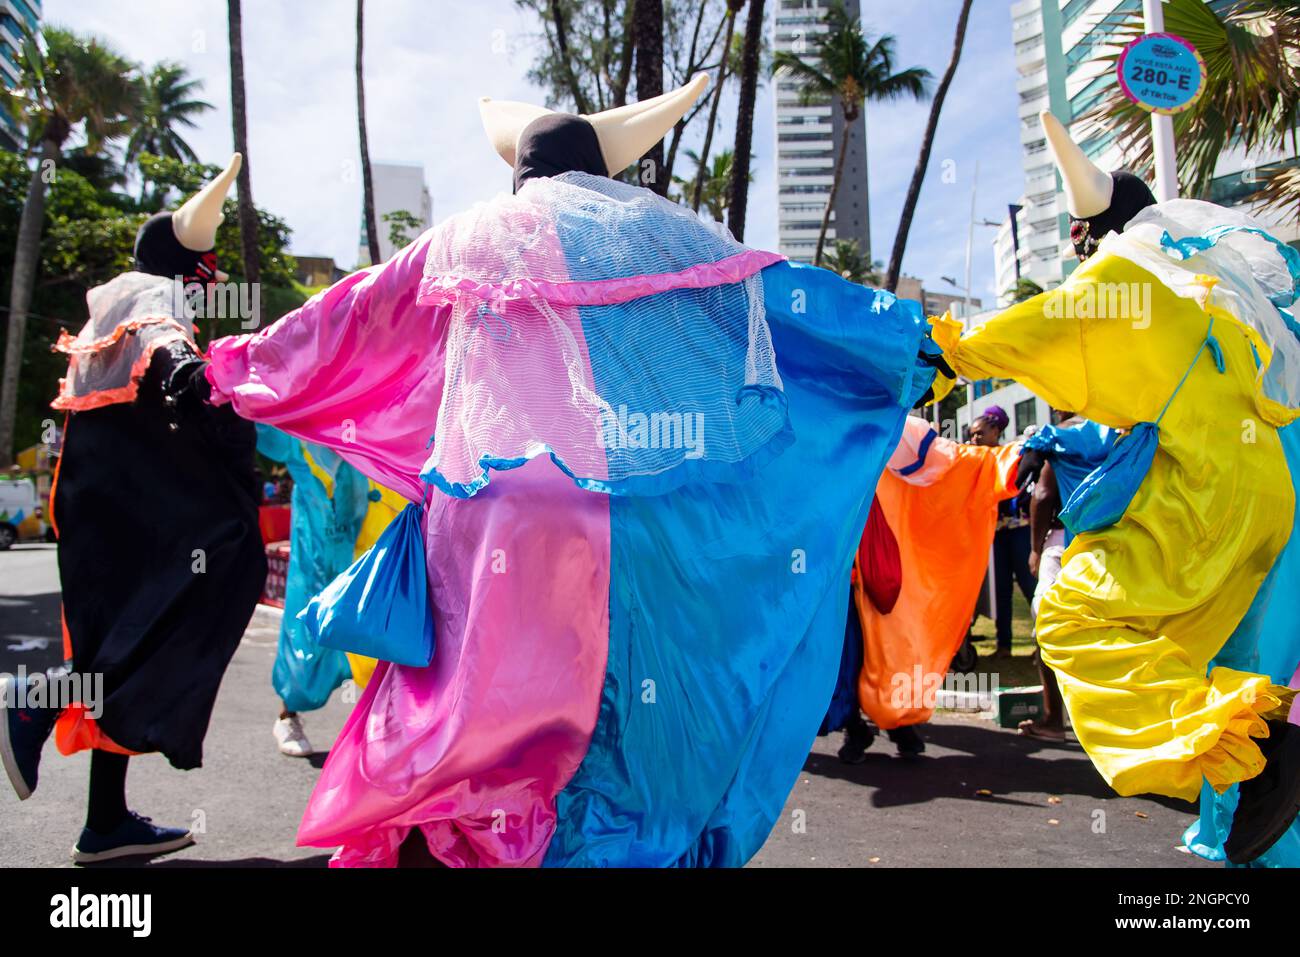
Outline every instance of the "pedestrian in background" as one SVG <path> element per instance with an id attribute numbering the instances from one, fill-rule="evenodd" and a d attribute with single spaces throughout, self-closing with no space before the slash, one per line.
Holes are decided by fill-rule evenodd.
<path id="1" fill-rule="evenodd" d="M 995 657 L 1006 658 L 1012 655 L 1012 609 L 1013 587 L 1017 583 L 1027 603 L 1032 601 L 1038 581 L 1028 565 L 1031 548 L 1027 497 L 1022 495 L 998 503 L 998 523 L 993 544 L 996 637 L 997 645 Z M 1009 416 L 1000 406 L 992 405 L 971 426 L 971 444 L 998 447 L 1009 424 Z"/>

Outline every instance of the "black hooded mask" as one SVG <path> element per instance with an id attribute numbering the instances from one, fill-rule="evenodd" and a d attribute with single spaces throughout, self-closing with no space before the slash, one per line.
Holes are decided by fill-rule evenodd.
<path id="1" fill-rule="evenodd" d="M 1095 253 L 1102 238 L 1109 232 L 1121 233 L 1128 223 L 1143 209 L 1156 204 L 1156 199 L 1144 181 L 1126 170 L 1110 173 L 1113 184 L 1113 191 L 1110 205 L 1105 211 L 1090 217 L 1082 218 L 1070 217 L 1070 237 L 1077 256 L 1082 262 Z"/>
<path id="2" fill-rule="evenodd" d="M 216 282 L 217 265 L 215 251 L 196 252 L 185 247 L 176 236 L 170 212 L 160 212 L 150 217 L 140 228 L 137 234 L 134 251 L 137 268 L 143 273 L 170 278 L 181 277 L 185 284 L 199 283 L 205 285 Z"/>
<path id="3" fill-rule="evenodd" d="M 528 124 L 519 136 L 514 169 L 514 191 L 518 192 L 524 182 L 532 178 L 556 176 L 566 172 L 582 172 L 606 177 L 608 171 L 595 129 L 587 120 L 574 114 L 552 113 L 539 117 Z"/>

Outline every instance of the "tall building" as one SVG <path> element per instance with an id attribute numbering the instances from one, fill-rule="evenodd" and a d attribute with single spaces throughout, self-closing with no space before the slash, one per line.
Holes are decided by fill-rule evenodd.
<path id="1" fill-rule="evenodd" d="M 1012 37 L 1016 70 L 1022 163 L 1025 176 L 1025 189 L 1012 216 L 1010 212 L 994 239 L 996 287 L 1000 295 L 1013 286 L 1017 276 L 1034 281 L 1045 289 L 1059 284 L 1063 276 L 1062 247 L 1063 198 L 1038 113 L 1048 109 L 1069 124 L 1069 102 L 1066 95 L 1066 67 L 1062 52 L 1063 38 L 1062 0 L 1021 0 L 1012 4 Z M 1067 0 L 1072 18 L 1089 5 L 1090 0 Z"/>
<path id="2" fill-rule="evenodd" d="M 1115 38 L 1117 27 L 1142 12 L 1142 0 L 1019 0 L 1012 4 L 1012 41 L 1014 45 L 1025 191 L 1018 201 L 1019 212 L 1004 221 L 994 241 L 997 290 L 1001 294 L 1012 287 L 1018 274 L 1048 289 L 1058 284 L 1077 264 L 1069 241 L 1067 211 L 1038 114 L 1047 109 L 1060 119 L 1092 159 L 1103 169 L 1117 169 L 1126 165 L 1113 131 L 1080 122 L 1110 91 L 1116 80 L 1113 60 L 1100 59 L 1121 49 Z M 1296 163 L 1295 156 L 1256 154 L 1248 158 L 1239 146 L 1226 149 L 1219 157 L 1215 178 L 1205 198 L 1222 205 L 1251 207 L 1251 196 L 1259 187 L 1258 169 L 1271 163 Z M 1273 214 L 1251 211 L 1268 224 L 1283 241 L 1295 241 L 1300 234 L 1294 225 Z M 1218 14 L 1232 8 L 1235 0 L 1208 0 L 1207 5 Z"/>
<path id="3" fill-rule="evenodd" d="M 41 0 L 0 0 L 0 80 L 6 89 L 13 89 L 19 81 L 18 54 L 23 38 L 22 23 L 35 33 L 39 31 L 42 14 Z M 13 119 L 4 110 L 0 108 L 0 149 L 15 150 L 20 146 L 19 131 Z"/>
<path id="4" fill-rule="evenodd" d="M 812 262 L 821 223 L 832 186 L 834 169 L 846 128 L 841 109 L 835 102 L 801 104 L 798 83 L 791 78 L 777 77 L 775 93 L 777 152 L 779 251 L 795 262 Z M 870 258 L 870 244 L 865 111 L 852 125 L 844 168 L 827 234 L 827 246 L 836 239 L 855 239 L 864 256 Z M 826 0 L 779 0 L 775 13 L 774 48 L 808 58 L 813 53 L 811 38 L 826 31 L 825 17 L 831 4 Z M 852 19 L 860 18 L 859 0 L 847 0 L 844 6 Z"/>
<path id="5" fill-rule="evenodd" d="M 391 225 L 383 219 L 386 214 L 403 211 L 415 217 L 421 224 L 410 233 L 410 240 L 432 224 L 432 201 L 424 179 L 423 164 L 391 163 L 372 163 L 371 168 L 376 224 L 378 230 L 381 261 L 386 261 L 399 249 L 390 238 Z M 368 264 L 370 259 L 363 210 L 360 234 L 358 264 Z"/>

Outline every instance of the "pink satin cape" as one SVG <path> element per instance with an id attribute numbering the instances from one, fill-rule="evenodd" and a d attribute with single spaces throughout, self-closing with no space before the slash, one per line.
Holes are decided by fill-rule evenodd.
<path id="1" fill-rule="evenodd" d="M 339 848 L 334 866 L 393 866 L 401 840 L 418 827 L 434 855 L 447 864 L 469 866 L 539 865 L 555 825 L 555 799 L 583 759 L 595 725 L 608 648 L 609 533 L 608 498 L 581 491 L 544 457 L 502 475 L 473 499 L 427 498 L 426 549 L 438 647 L 428 669 L 381 665 L 334 745 L 302 819 L 299 844 Z M 443 386 L 446 306 L 421 306 L 415 301 L 431 234 L 427 233 L 388 262 L 346 278 L 264 331 L 214 342 L 208 374 L 215 401 L 231 400 L 238 414 L 332 448 L 370 477 L 416 502 L 426 498 L 418 478 L 436 422 Z M 576 309 L 566 320 L 581 335 Z"/>

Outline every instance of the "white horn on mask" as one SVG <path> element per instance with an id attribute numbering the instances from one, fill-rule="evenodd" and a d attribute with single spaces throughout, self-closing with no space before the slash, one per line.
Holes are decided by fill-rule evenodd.
<path id="1" fill-rule="evenodd" d="M 535 119 L 554 112 L 546 108 L 515 101 L 494 100 L 483 96 L 479 101 L 480 117 L 489 140 L 496 151 L 512 169 L 516 162 L 518 140 L 525 127 Z"/>
<path id="2" fill-rule="evenodd" d="M 1078 145 L 1073 141 L 1060 121 L 1048 111 L 1042 111 L 1040 117 L 1049 149 L 1062 178 L 1068 211 L 1071 216 L 1082 219 L 1098 215 L 1110 207 L 1114 186 L 1112 178 L 1089 159 Z"/>
<path id="3" fill-rule="evenodd" d="M 594 128 L 609 176 L 615 175 L 641 156 L 666 135 L 699 98 L 709 84 L 709 75 L 700 72 L 685 86 L 653 98 L 597 113 L 582 115 Z M 487 136 L 498 154 L 512 169 L 516 162 L 518 141 L 524 129 L 537 118 L 555 112 L 546 108 L 516 101 L 499 101 L 484 97 L 479 100 L 480 114 Z"/>
<path id="4" fill-rule="evenodd" d="M 611 176 L 620 172 L 643 155 L 667 134 L 701 96 L 710 83 L 708 73 L 698 73 L 684 86 L 656 97 L 583 117 L 595 128 L 602 154 Z"/>
<path id="5" fill-rule="evenodd" d="M 224 201 L 242 166 L 242 154 L 234 153 L 225 170 L 177 209 L 172 216 L 173 231 L 181 245 L 190 250 L 200 252 L 211 250 L 215 245 L 217 230 L 223 221 L 222 208 Z"/>

